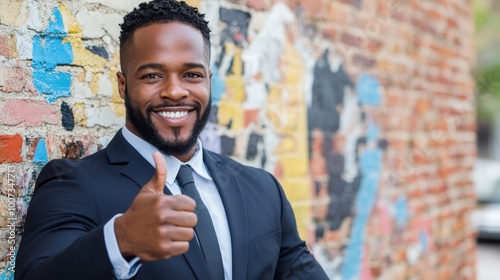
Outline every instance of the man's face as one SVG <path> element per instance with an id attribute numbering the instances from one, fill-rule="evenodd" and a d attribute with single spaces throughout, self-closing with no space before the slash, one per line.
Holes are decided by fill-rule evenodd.
<path id="1" fill-rule="evenodd" d="M 210 74 L 208 57 L 202 35 L 198 30 L 188 25 L 176 22 L 155 24 L 137 29 L 134 33 L 128 55 L 123 73 L 118 73 L 118 82 L 120 95 L 125 101 L 127 112 L 126 126 L 132 132 L 165 153 L 173 155 L 186 162 L 194 154 L 196 141 L 208 119 L 211 104 L 210 97 Z"/>

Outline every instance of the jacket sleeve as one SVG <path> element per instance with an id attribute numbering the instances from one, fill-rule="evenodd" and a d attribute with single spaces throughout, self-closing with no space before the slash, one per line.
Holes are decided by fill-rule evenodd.
<path id="1" fill-rule="evenodd" d="M 281 198 L 282 212 L 281 224 L 282 228 L 282 238 L 279 261 L 274 278 L 275 279 L 304 279 L 327 280 L 329 279 L 324 270 L 309 251 L 304 241 L 301 240 L 298 234 L 295 217 L 291 206 L 285 195 L 281 185 L 273 178 L 278 186 L 278 187 Z"/>
<path id="2" fill-rule="evenodd" d="M 81 169 L 81 161 L 55 160 L 50 162 L 43 168 L 37 180 L 33 197 L 29 205 L 22 239 L 16 261 L 15 280 L 42 279 L 60 280 L 67 279 L 114 279 L 113 269 L 106 251 L 103 232 L 103 224 L 107 221 L 100 221 L 93 192 L 86 179 L 90 174 L 84 174 Z"/>

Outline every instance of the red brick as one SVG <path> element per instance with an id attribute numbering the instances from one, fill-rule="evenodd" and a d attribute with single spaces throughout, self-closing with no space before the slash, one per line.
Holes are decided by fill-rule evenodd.
<path id="1" fill-rule="evenodd" d="M 325 9 L 326 14 L 326 18 L 328 22 L 333 22 L 341 24 L 349 24 L 351 23 L 354 16 L 350 10 L 348 6 L 342 4 L 335 1 L 326 1 L 326 5 L 327 5 Z"/>
<path id="2" fill-rule="evenodd" d="M 26 84 L 26 77 L 25 73 L 23 69 L 18 67 L 12 68 L 6 68 L 0 69 L 0 73 L 2 76 L 0 82 L 0 89 L 6 92 L 18 92 L 16 93 L 22 92 Z"/>
<path id="3" fill-rule="evenodd" d="M 336 41 L 337 39 L 337 29 L 329 26 L 330 27 L 325 27 L 323 30 L 323 36 L 327 39 L 332 41 Z"/>
<path id="4" fill-rule="evenodd" d="M 365 68 L 371 68 L 376 65 L 376 60 L 367 56 L 360 54 L 354 54 L 352 57 L 352 61 L 353 65 L 359 66 Z"/>
<path id="5" fill-rule="evenodd" d="M 382 42 L 381 42 L 377 40 L 369 39 L 366 48 L 372 52 L 375 53 L 379 51 L 382 47 L 383 46 Z"/>
<path id="6" fill-rule="evenodd" d="M 248 0 L 247 2 L 247 6 L 252 9 L 259 10 L 257 11 L 262 11 L 268 9 L 269 7 L 269 0 Z"/>
<path id="7" fill-rule="evenodd" d="M 323 1 L 311 0 L 299 0 L 298 2 L 304 13 L 307 17 L 316 18 L 322 18 L 324 9 L 323 6 L 324 2 Z"/>
<path id="8" fill-rule="evenodd" d="M 362 46 L 363 40 L 361 37 L 354 35 L 348 32 L 343 32 L 341 36 L 341 41 L 346 44 L 351 46 L 360 47 Z"/>
<path id="9" fill-rule="evenodd" d="M 452 17 L 448 17 L 447 22 L 448 29 L 457 29 L 458 27 L 458 25 L 457 20 Z"/>
<path id="10" fill-rule="evenodd" d="M 0 135 L 0 163 L 6 163 L 22 162 L 21 154 L 23 142 L 21 135 L 17 134 L 13 135 Z"/>
<path id="11" fill-rule="evenodd" d="M 5 104 L 2 110 L 2 121 L 4 125 L 19 126 L 29 126 L 27 127 L 37 126 L 45 124 L 55 124 L 59 123 L 58 108 L 56 105 L 51 105 L 44 101 L 16 100 L 8 100 Z"/>

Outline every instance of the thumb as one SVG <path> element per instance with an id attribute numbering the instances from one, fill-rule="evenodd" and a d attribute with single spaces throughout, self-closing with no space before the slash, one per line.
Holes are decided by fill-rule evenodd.
<path id="1" fill-rule="evenodd" d="M 154 174 L 148 183 L 143 187 L 141 191 L 145 191 L 152 192 L 158 194 L 164 194 L 164 190 L 166 179 L 167 174 L 167 170 L 166 163 L 164 158 L 159 151 L 153 152 L 153 157 L 155 164 L 156 169 Z"/>

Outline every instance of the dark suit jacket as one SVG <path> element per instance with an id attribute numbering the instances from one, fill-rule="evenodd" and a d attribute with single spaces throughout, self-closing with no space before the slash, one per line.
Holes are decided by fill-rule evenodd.
<path id="1" fill-rule="evenodd" d="M 125 212 L 141 188 L 153 175 L 154 169 L 123 137 L 120 130 L 106 148 L 81 160 L 55 160 L 48 163 L 41 172 L 37 180 L 34 194 L 29 206 L 23 236 L 17 258 L 15 279 L 45 279 L 84 280 L 115 279 L 113 269 L 106 250 L 103 232 L 103 225 L 116 214 Z M 234 280 L 291 279 L 328 279 L 324 272 L 298 236 L 293 212 L 278 182 L 267 172 L 242 165 L 226 157 L 204 150 L 204 161 L 220 193 L 226 212 L 231 235 Z M 191 246 L 186 254 L 154 262 L 144 262 L 135 279 L 163 279 L 202 280 L 209 279 L 209 274 L 198 246 Z"/>

